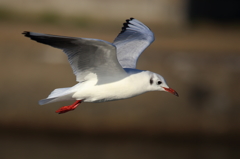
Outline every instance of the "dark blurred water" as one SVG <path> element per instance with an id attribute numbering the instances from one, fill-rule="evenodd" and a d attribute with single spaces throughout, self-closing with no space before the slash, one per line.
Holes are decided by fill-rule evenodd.
<path id="1" fill-rule="evenodd" d="M 95 159 L 148 159 L 166 158 L 171 159 L 235 159 L 240 158 L 239 143 L 234 137 L 234 141 L 230 136 L 210 136 L 212 137 L 193 135 L 175 135 L 145 136 L 134 134 L 128 135 L 124 134 L 95 134 L 89 135 L 76 132 L 50 131 L 14 130 L 1 131 L 0 140 L 0 158 L 3 159 L 58 159 L 74 158 Z"/>

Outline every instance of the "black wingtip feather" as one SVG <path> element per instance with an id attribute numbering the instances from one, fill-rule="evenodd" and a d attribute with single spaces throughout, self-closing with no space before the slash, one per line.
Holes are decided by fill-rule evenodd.
<path id="1" fill-rule="evenodd" d="M 120 34 L 126 31 L 126 28 L 130 27 L 128 25 L 131 23 L 129 21 L 133 20 L 135 18 L 130 17 L 132 18 L 127 19 L 125 23 L 123 23 L 123 26 L 121 32 L 118 34 Z"/>
<path id="2" fill-rule="evenodd" d="M 30 37 L 30 32 L 28 31 L 24 31 L 22 34 L 26 36 L 26 37 Z"/>

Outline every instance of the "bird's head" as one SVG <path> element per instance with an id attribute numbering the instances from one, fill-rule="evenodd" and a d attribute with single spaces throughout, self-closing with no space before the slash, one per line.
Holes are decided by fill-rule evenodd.
<path id="1" fill-rule="evenodd" d="M 150 89 L 153 90 L 159 91 L 163 91 L 171 93 L 176 96 L 179 96 L 177 92 L 168 86 L 165 80 L 161 75 L 154 73 L 153 72 L 150 76 L 149 81 Z"/>

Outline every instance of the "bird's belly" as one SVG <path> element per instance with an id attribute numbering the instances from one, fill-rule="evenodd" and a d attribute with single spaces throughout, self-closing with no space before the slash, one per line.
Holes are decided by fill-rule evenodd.
<path id="1" fill-rule="evenodd" d="M 89 87 L 74 94 L 73 97 L 74 98 L 78 100 L 84 100 L 84 102 L 103 102 L 117 100 L 129 98 L 140 94 L 145 93 L 141 91 L 136 87 L 135 89 L 134 85 L 126 86 L 126 82 L 124 85 L 124 86 L 120 83 L 111 83 L 113 84 L 101 85 L 97 85 L 90 87 Z"/>

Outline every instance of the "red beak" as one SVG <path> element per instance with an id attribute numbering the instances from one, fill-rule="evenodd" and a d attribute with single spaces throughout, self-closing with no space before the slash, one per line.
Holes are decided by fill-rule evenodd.
<path id="1" fill-rule="evenodd" d="M 171 88 L 162 87 L 166 90 L 166 91 L 173 94 L 178 97 L 179 97 L 178 93 L 174 90 Z"/>

